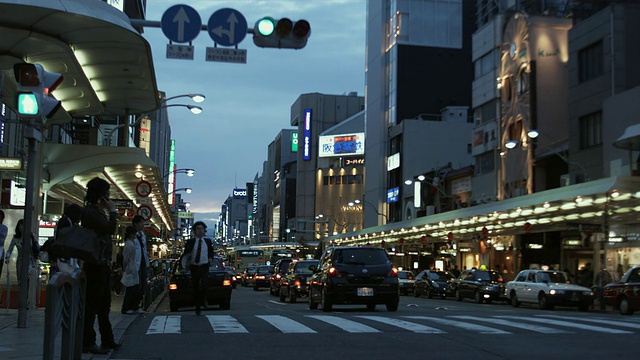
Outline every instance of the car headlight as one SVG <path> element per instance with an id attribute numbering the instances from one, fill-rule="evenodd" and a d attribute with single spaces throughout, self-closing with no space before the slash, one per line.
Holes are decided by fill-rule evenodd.
<path id="1" fill-rule="evenodd" d="M 431 284 L 434 288 L 438 288 L 441 286 L 436 282 L 432 282 Z"/>
<path id="2" fill-rule="evenodd" d="M 493 290 L 493 286 L 483 286 L 482 289 L 486 291 L 491 291 Z"/>
<path id="3" fill-rule="evenodd" d="M 562 295 L 564 294 L 564 290 L 561 290 L 551 289 L 549 292 L 550 295 Z"/>
<path id="4" fill-rule="evenodd" d="M 589 296 L 593 296 L 593 292 L 589 291 L 583 291 L 583 295 Z"/>

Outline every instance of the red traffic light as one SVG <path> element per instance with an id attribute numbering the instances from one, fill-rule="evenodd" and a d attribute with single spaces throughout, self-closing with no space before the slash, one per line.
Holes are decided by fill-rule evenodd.
<path id="1" fill-rule="evenodd" d="M 19 63 L 14 65 L 14 73 L 16 81 L 22 86 L 37 86 L 40 84 L 40 80 L 38 70 L 34 64 L 26 63 Z"/>
<path id="2" fill-rule="evenodd" d="M 298 20 L 293 28 L 293 34 L 295 37 L 300 39 L 305 38 L 309 35 L 310 29 L 310 24 L 305 20 Z"/>

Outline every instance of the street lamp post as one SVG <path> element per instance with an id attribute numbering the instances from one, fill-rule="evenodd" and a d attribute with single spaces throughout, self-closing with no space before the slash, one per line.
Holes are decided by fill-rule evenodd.
<path id="1" fill-rule="evenodd" d="M 380 213 L 376 207 L 372 204 L 369 201 L 357 199 L 348 203 L 348 206 L 353 207 L 358 204 L 362 203 L 366 205 L 368 205 L 375 211 L 377 215 L 384 217 L 386 223 L 390 222 L 389 221 L 388 217 L 385 213 Z"/>

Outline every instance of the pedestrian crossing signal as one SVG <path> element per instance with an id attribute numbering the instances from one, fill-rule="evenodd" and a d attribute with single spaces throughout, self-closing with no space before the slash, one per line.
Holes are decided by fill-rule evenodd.
<path id="1" fill-rule="evenodd" d="M 54 98 L 51 94 L 63 81 L 63 77 L 61 74 L 45 71 L 41 64 L 20 63 L 14 64 L 14 71 L 15 79 L 17 84 L 15 104 L 17 112 L 22 116 L 29 117 L 42 117 L 44 122 L 48 118 L 52 117 L 61 106 L 61 102 Z"/>

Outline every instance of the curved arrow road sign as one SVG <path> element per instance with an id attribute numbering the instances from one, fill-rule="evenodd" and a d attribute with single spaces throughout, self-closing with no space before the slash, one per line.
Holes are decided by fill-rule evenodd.
<path id="1" fill-rule="evenodd" d="M 245 37 L 247 33 L 247 22 L 245 18 L 241 13 L 234 9 L 229 8 L 225 8 L 216 11 L 211 16 L 208 22 L 209 35 L 216 44 L 223 46 L 234 46 L 240 43 Z"/>

